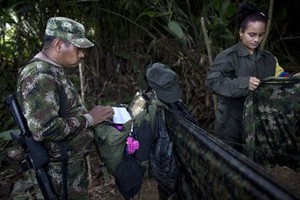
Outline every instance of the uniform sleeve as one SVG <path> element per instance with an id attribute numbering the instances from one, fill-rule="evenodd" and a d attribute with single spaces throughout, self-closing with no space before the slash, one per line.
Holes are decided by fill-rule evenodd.
<path id="1" fill-rule="evenodd" d="M 59 116 L 60 104 L 59 86 L 54 77 L 48 74 L 44 73 L 38 73 L 35 75 L 31 75 L 22 80 L 20 86 L 22 105 L 25 117 L 27 119 L 29 128 L 33 134 L 36 140 L 57 141 L 71 137 L 83 131 L 87 128 L 88 124 L 87 119 L 83 116 L 76 116 L 63 118 Z"/>
<path id="2" fill-rule="evenodd" d="M 225 54 L 220 53 L 215 59 L 208 74 L 207 80 L 208 88 L 215 94 L 230 98 L 236 98 L 240 97 L 245 96 L 247 95 L 249 91 L 248 86 L 249 88 L 249 82 L 250 76 L 238 77 L 235 76 L 235 66 L 233 66 L 233 64 L 229 62 L 226 54 Z"/>

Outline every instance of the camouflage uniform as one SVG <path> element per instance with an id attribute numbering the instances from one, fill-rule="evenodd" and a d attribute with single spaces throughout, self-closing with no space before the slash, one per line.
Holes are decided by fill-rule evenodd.
<path id="1" fill-rule="evenodd" d="M 262 81 L 257 90 L 250 95 L 245 101 L 244 124 L 244 133 L 245 153 L 248 157 L 261 164 L 266 165 L 274 164 L 278 163 L 282 165 L 287 165 L 291 167 L 295 167 L 300 164 L 299 149 L 300 151 L 300 128 L 299 124 L 300 110 L 300 102 L 299 98 L 300 90 L 300 78 L 296 77 L 290 78 L 270 78 Z"/>
<path id="2" fill-rule="evenodd" d="M 87 111 L 76 92 L 74 86 L 65 73 L 63 67 L 46 58 L 40 53 L 34 57 L 33 61 L 26 65 L 21 72 L 19 78 L 17 87 L 18 99 L 28 122 L 28 125 L 36 140 L 42 141 L 48 151 L 51 160 L 48 167 L 48 172 L 51 177 L 57 196 L 61 199 L 63 192 L 59 142 L 65 140 L 67 145 L 68 163 L 68 171 L 67 175 L 68 183 L 68 193 L 69 199 L 88 199 L 87 186 L 87 169 L 86 156 L 90 149 L 93 138 L 93 131 L 89 127 L 88 119 L 85 116 Z M 93 45 L 90 41 L 84 38 L 84 29 L 82 25 L 70 19 L 57 17 L 49 19 L 46 30 L 46 34 L 64 39 L 81 48 L 89 47 Z M 60 112 L 64 109 L 64 113 Z"/>

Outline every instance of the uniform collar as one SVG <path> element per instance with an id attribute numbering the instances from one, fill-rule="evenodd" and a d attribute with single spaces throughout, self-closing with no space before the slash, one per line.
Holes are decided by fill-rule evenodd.
<path id="1" fill-rule="evenodd" d="M 52 60 L 48 58 L 50 57 L 45 56 L 45 54 L 41 52 L 39 52 L 39 53 L 35 55 L 33 59 L 38 59 L 51 64 L 55 66 L 63 69 L 63 67 Z"/>
<path id="2" fill-rule="evenodd" d="M 238 53 L 238 56 L 242 57 L 249 56 L 250 56 L 250 54 L 245 46 L 240 42 L 238 43 L 237 43 L 235 47 Z M 262 56 L 264 53 L 264 51 L 260 48 L 259 47 L 254 50 L 254 54 L 256 54 L 256 60 L 257 60 L 262 57 Z"/>

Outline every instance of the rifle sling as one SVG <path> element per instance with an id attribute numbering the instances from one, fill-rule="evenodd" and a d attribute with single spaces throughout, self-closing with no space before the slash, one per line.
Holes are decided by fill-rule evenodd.
<path id="1" fill-rule="evenodd" d="M 68 187 L 67 180 L 68 164 L 68 160 L 69 158 L 67 152 L 68 148 L 67 147 L 67 140 L 65 139 L 60 142 L 59 143 L 60 151 L 61 155 L 62 169 L 62 173 L 63 191 L 63 200 L 68 200 Z M 60 117 L 64 117 L 67 115 L 66 104 L 66 100 L 67 96 L 63 87 L 63 85 L 61 85 L 60 89 L 59 87 L 60 105 L 59 115 Z"/>
<path id="2" fill-rule="evenodd" d="M 67 181 L 68 163 L 67 145 L 67 141 L 65 140 L 64 140 L 59 143 L 59 144 L 61 156 L 61 161 L 62 173 L 63 191 L 63 198 L 64 200 L 68 200 L 68 194 Z"/>
<path id="3" fill-rule="evenodd" d="M 63 191 L 63 200 L 68 200 L 68 190 L 67 186 L 68 186 L 67 180 L 68 164 L 68 160 L 69 158 L 67 152 L 68 151 L 67 144 L 67 140 L 65 139 L 59 142 L 59 143 L 61 158 L 62 175 Z M 63 85 L 61 85 L 61 87 L 59 89 L 60 105 L 59 116 L 61 117 L 65 117 L 67 114 L 66 105 L 66 101 L 67 95 L 65 92 Z M 36 61 L 40 61 L 48 63 L 49 65 L 53 65 L 52 64 L 44 60 L 38 58 L 34 58 L 27 64 L 29 64 Z"/>

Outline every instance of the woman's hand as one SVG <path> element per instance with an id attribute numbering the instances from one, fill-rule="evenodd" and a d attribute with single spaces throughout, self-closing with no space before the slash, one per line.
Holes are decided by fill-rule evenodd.
<path id="1" fill-rule="evenodd" d="M 255 77 L 250 77 L 249 82 L 249 90 L 252 91 L 256 90 L 260 83 L 260 80 Z"/>

